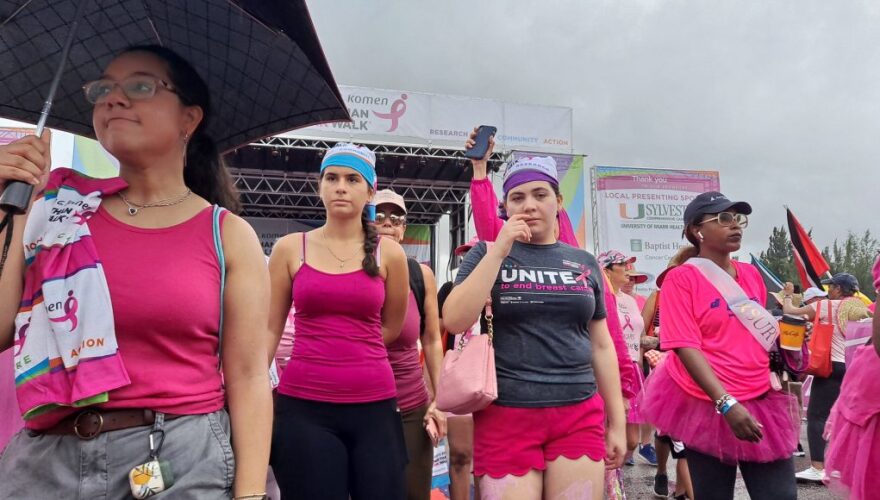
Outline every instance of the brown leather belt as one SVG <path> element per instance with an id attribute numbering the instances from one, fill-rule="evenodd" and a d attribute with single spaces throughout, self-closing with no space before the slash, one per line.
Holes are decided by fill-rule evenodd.
<path id="1" fill-rule="evenodd" d="M 42 432 L 43 434 L 58 435 L 74 435 L 83 440 L 90 440 L 95 438 L 103 432 L 125 429 L 135 427 L 152 425 L 155 421 L 155 411 L 147 409 L 131 409 L 109 410 L 87 409 L 69 416 L 53 427 Z M 171 420 L 179 417 L 180 415 L 165 414 L 165 420 Z"/>

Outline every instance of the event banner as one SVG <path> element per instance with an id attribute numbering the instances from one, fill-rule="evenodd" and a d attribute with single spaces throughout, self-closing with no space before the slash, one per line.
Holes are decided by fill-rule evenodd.
<path id="1" fill-rule="evenodd" d="M 568 153 L 572 152 L 572 112 L 571 108 L 514 104 L 488 99 L 347 86 L 338 86 L 353 120 L 353 123 L 333 123 L 318 125 L 282 134 L 286 137 L 302 137 L 331 140 L 358 141 L 461 149 L 474 126 L 491 125 L 498 128 L 496 139 L 499 151 L 522 149 L 541 152 Z"/>
<path id="2" fill-rule="evenodd" d="M 685 242 L 682 237 L 684 211 L 688 203 L 700 193 L 720 190 L 719 172 L 598 166 L 593 168 L 594 199 L 597 210 L 594 221 L 598 230 L 598 247 L 599 251 L 616 250 L 637 257 L 636 268 L 651 275 L 651 280 L 644 286 L 654 288 L 654 278 L 665 269 L 669 260 Z"/>
<path id="3" fill-rule="evenodd" d="M 523 158 L 539 156 L 551 156 L 556 162 L 558 175 L 560 182 L 560 191 L 563 197 L 563 206 L 569 217 L 577 239 L 581 248 L 586 248 L 586 236 L 587 206 L 589 201 L 586 195 L 586 172 L 584 168 L 584 156 L 576 155 L 553 154 L 519 151 L 512 151 L 512 161 Z"/>

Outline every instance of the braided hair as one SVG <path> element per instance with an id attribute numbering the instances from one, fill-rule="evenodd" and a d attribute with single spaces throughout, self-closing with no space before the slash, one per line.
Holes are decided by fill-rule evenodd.
<path id="1" fill-rule="evenodd" d="M 364 258 L 361 265 L 368 276 L 375 277 L 379 276 L 380 270 L 376 258 L 375 252 L 379 244 L 378 232 L 376 227 L 370 222 L 366 208 L 361 215 L 362 226 L 364 233 L 364 242 L 363 244 Z"/>

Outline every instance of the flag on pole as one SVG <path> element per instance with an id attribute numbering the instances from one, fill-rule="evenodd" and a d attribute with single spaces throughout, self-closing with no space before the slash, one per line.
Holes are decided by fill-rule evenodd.
<path id="1" fill-rule="evenodd" d="M 830 267 L 808 234 L 791 211 L 787 208 L 787 220 L 792 244 L 795 263 L 803 288 L 815 287 L 822 290 L 821 277 L 830 271 Z"/>
<path id="2" fill-rule="evenodd" d="M 784 284 L 779 277 L 774 274 L 765 263 L 752 254 L 750 254 L 752 264 L 759 270 L 767 290 L 768 295 L 766 299 L 765 305 L 772 305 L 775 303 L 774 298 L 774 294 L 778 293 L 784 288 Z"/>

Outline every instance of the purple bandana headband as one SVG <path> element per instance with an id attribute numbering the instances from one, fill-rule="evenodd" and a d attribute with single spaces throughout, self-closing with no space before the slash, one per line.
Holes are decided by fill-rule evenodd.
<path id="1" fill-rule="evenodd" d="M 539 181 L 545 181 L 554 186 L 558 186 L 559 184 L 556 163 L 552 157 L 533 157 L 523 158 L 516 161 L 507 168 L 504 175 L 503 190 L 505 197 L 510 190 L 518 186 L 528 182 Z"/>

